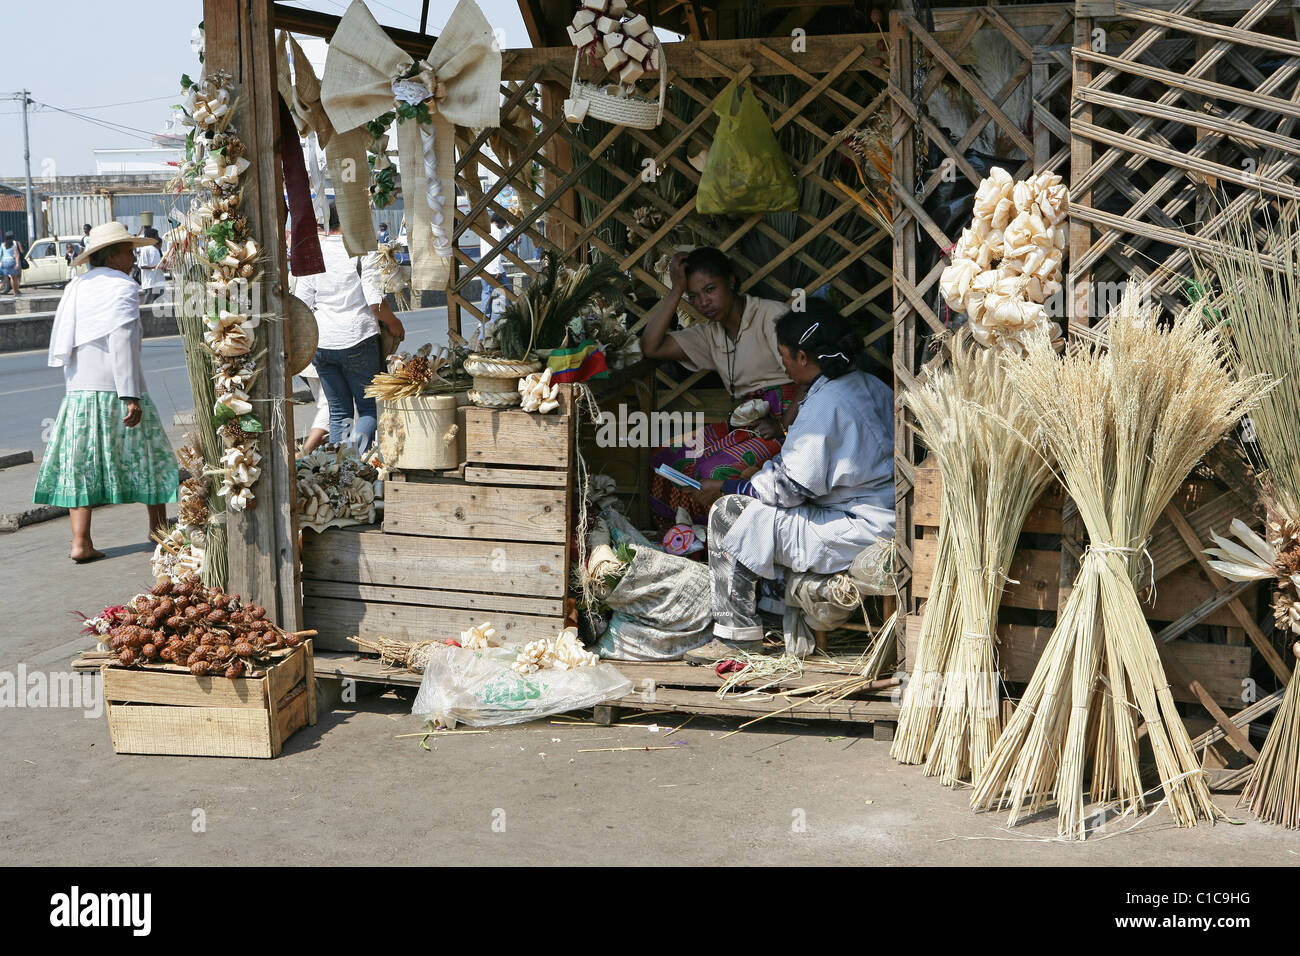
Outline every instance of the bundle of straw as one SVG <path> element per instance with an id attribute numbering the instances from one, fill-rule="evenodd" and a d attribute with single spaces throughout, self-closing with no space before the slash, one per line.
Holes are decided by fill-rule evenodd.
<path id="1" fill-rule="evenodd" d="M 1215 330 L 1203 330 L 1203 302 L 1183 311 L 1163 330 L 1131 290 L 1109 318 L 1109 349 L 1075 348 L 1061 361 L 1045 336 L 1031 342 L 1026 356 L 1006 358 L 1011 379 L 1035 417 L 1091 539 L 1074 586 L 1020 704 L 976 783 L 971 803 L 975 809 L 1010 808 L 1010 824 L 1056 798 L 1060 836 L 1085 838 L 1084 808 L 1085 768 L 1091 753 L 1093 800 L 1115 798 L 1125 813 L 1146 807 L 1138 755 L 1138 720 L 1144 720 L 1165 798 L 1179 827 L 1222 815 L 1212 802 L 1203 770 L 1179 716 L 1137 594 L 1136 580 L 1148 558 L 1144 547 L 1152 527 L 1187 474 L 1207 450 L 1236 424 L 1266 387 L 1261 377 L 1234 378 L 1226 369 L 1223 343 Z"/>
<path id="2" fill-rule="evenodd" d="M 998 609 L 1020 533 L 1028 513 L 1052 479 L 1051 469 L 1032 440 L 1036 426 L 1032 416 L 1013 388 L 996 352 L 977 347 L 964 332 L 953 344 L 951 362 L 905 398 L 916 417 L 921 436 L 938 465 L 943 481 L 943 515 L 947 518 L 950 558 L 944 570 L 955 577 L 957 635 L 946 634 L 947 655 L 939 661 L 942 694 L 937 722 L 926 757 L 926 775 L 937 775 L 951 787 L 970 777 L 977 779 L 1001 730 L 995 645 Z"/>
<path id="3" fill-rule="evenodd" d="M 890 753 L 895 760 L 905 764 L 920 764 L 925 762 L 931 750 L 939 720 L 944 668 L 952 653 L 960 628 L 951 528 L 945 512 L 941 510 L 932 583 L 922 619 L 920 639 L 916 659 L 902 695 L 899 719 Z"/>
<path id="4" fill-rule="evenodd" d="M 1204 289 L 1222 291 L 1215 305 L 1230 329 L 1230 359 L 1239 379 L 1266 374 L 1281 384 L 1267 392 L 1251 415 L 1254 441 L 1246 443 L 1261 476 L 1269 517 L 1267 551 L 1271 550 L 1260 578 L 1276 575 L 1279 585 L 1274 602 L 1277 626 L 1300 633 L 1300 603 L 1292 574 L 1300 569 L 1300 540 L 1300 398 L 1300 208 L 1288 202 L 1276 217 L 1264 213 L 1264 230 L 1256 229 L 1256 212 L 1248 207 L 1226 221 L 1222 243 L 1197 258 L 1197 279 Z M 1293 674 L 1242 797 L 1261 820 L 1300 828 L 1300 692 Z"/>

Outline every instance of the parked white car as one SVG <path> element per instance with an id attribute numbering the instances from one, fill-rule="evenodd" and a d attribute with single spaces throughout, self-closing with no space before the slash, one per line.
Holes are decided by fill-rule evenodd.
<path id="1" fill-rule="evenodd" d="M 64 285 L 75 275 L 83 271 L 85 266 L 73 267 L 68 264 L 66 251 L 69 246 L 75 251 L 80 249 L 82 236 L 43 237 L 33 243 L 26 253 L 30 266 L 22 271 L 22 286 L 51 284 Z"/>

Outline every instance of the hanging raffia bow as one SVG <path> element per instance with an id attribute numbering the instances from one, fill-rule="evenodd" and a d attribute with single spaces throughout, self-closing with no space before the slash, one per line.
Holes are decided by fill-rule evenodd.
<path id="1" fill-rule="evenodd" d="M 337 133 L 321 103 L 321 85 L 306 55 L 293 37 L 282 30 L 278 38 L 277 55 L 278 86 L 281 97 L 289 107 L 300 135 L 315 134 L 317 142 L 325 151 L 331 179 L 336 187 L 336 209 L 346 250 L 350 256 L 363 255 L 374 250 L 376 243 L 367 192 L 363 187 L 360 195 L 344 187 L 361 179 L 368 182 L 367 145 L 370 139 L 364 128 Z M 325 204 L 325 183 L 309 163 L 308 172 L 313 175 L 312 185 L 318 196 L 316 216 L 324 223 L 328 218 L 328 208 Z M 294 66 L 290 76 L 290 55 Z"/>
<path id="2" fill-rule="evenodd" d="M 398 144 L 412 265 L 412 288 L 418 290 L 445 288 L 450 279 L 453 249 L 451 239 L 455 202 L 454 175 L 455 169 L 454 126 L 478 129 L 498 126 L 502 59 L 490 26 L 474 0 L 460 0 L 446 26 L 425 60 L 414 60 L 393 43 L 360 0 L 353 0 L 330 42 L 320 99 L 336 131 L 355 130 L 400 104 L 426 105 L 431 122 L 426 124 L 410 120 L 398 123 Z M 335 183 L 336 189 L 365 195 L 366 183 Z"/>

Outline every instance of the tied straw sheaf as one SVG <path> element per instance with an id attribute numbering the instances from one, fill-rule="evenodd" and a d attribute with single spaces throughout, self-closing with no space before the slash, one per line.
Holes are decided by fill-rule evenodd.
<path id="1" fill-rule="evenodd" d="M 1210 564 L 1231 581 L 1275 579 L 1274 612 L 1276 625 L 1293 640 L 1300 632 L 1300 440 L 1297 436 L 1300 406 L 1300 211 L 1292 202 L 1274 214 L 1251 205 L 1227 219 L 1222 242 L 1196 258 L 1198 282 L 1205 291 L 1218 291 L 1212 314 L 1225 320 L 1231 345 L 1229 356 L 1239 378 L 1267 375 L 1280 383 L 1266 394 L 1251 415 L 1254 441 L 1244 443 L 1257 464 L 1268 514 L 1267 541 L 1239 519 L 1230 528 L 1242 545 L 1214 534 L 1218 548 L 1206 551 L 1219 559 Z M 1261 820 L 1300 829 L 1300 688 L 1293 672 L 1242 798 Z"/>
<path id="2" fill-rule="evenodd" d="M 1045 335 L 1030 342 L 1025 356 L 1004 358 L 1010 379 L 1037 421 L 1044 442 L 1091 538 L 1072 590 L 1021 701 L 975 783 L 971 806 L 982 810 L 1010 808 L 1010 825 L 1056 799 L 1059 835 L 1072 839 L 1085 838 L 1084 798 L 1116 801 L 1124 813 L 1144 809 L 1146 798 L 1139 767 L 1138 720 L 1144 721 L 1166 802 L 1177 826 L 1189 826 L 1222 816 L 1211 800 L 1206 778 L 1178 712 L 1137 594 L 1137 578 L 1145 564 L 1144 547 L 1154 524 L 1194 464 L 1250 410 L 1268 387 L 1265 375 L 1233 376 L 1227 368 L 1224 344 L 1217 328 L 1205 328 L 1203 301 L 1181 311 L 1164 327 L 1131 290 L 1109 317 L 1109 347 L 1074 347 L 1059 359 Z"/>
<path id="3" fill-rule="evenodd" d="M 319 100 L 334 130 L 346 135 L 394 110 L 398 123 L 398 148 L 405 193 L 412 266 L 411 289 L 419 290 L 444 289 L 450 280 L 453 249 L 450 236 L 454 207 L 455 126 L 479 129 L 498 126 L 502 58 L 490 25 L 474 0 L 460 0 L 427 58 L 416 61 L 392 42 L 361 0 L 353 0 L 330 42 Z M 365 252 L 374 248 L 369 222 L 367 184 L 355 175 L 334 178 L 341 223 L 365 224 L 367 236 L 344 241 L 361 243 Z"/>
<path id="4" fill-rule="evenodd" d="M 951 787 L 981 773 L 1001 729 L 996 651 L 997 614 L 1020 533 L 1030 509 L 1052 480 L 1052 472 L 1033 439 L 1037 429 L 1034 418 L 1013 387 L 997 350 L 981 348 L 964 329 L 952 344 L 950 362 L 904 398 L 917 419 L 917 430 L 941 474 L 943 499 L 935 591 L 927 605 L 922 644 L 903 707 L 893 753 L 903 763 L 925 763 L 925 771 Z"/>

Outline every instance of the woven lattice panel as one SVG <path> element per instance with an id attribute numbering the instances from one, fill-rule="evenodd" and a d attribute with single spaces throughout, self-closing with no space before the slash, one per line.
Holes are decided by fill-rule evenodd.
<path id="1" fill-rule="evenodd" d="M 931 25 L 898 12 L 891 17 L 891 88 L 894 187 L 893 191 L 894 371 L 898 391 L 915 386 L 929 368 L 945 360 L 941 348 L 927 343 L 946 330 L 954 318 L 939 298 L 937 286 L 949 252 L 969 218 L 970 196 L 991 165 L 1001 165 L 1019 179 L 1045 168 L 1064 173 L 1069 161 L 1070 140 L 1067 116 L 1070 81 L 1068 61 L 1073 19 L 1071 5 L 931 10 Z M 910 510 L 917 452 L 908 416 L 899 402 L 895 432 L 895 467 L 898 535 L 904 559 L 912 567 L 913 522 Z"/>
<path id="2" fill-rule="evenodd" d="M 1071 313 L 1074 335 L 1101 319 L 1125 282 L 1137 281 L 1170 309 L 1185 303 L 1193 253 L 1217 242 L 1224 223 L 1241 209 L 1300 197 L 1295 179 L 1300 147 L 1294 126 L 1300 118 L 1300 44 L 1297 40 L 1296 5 L 1290 0 L 1214 5 L 1188 0 L 1167 11 L 1120 3 L 1101 6 L 1110 15 L 1078 19 L 1075 51 L 1074 106 L 1070 124 L 1074 145 L 1070 279 L 1074 306 Z"/>
<path id="3" fill-rule="evenodd" d="M 794 50 L 790 39 L 668 44 L 669 86 L 664 119 L 655 130 L 634 129 L 589 119 L 579 128 L 565 122 L 560 107 L 571 81 L 573 48 L 507 52 L 503 88 L 503 128 L 476 136 L 459 130 L 458 185 L 468 193 L 470 209 L 458 218 L 456 231 L 488 235 L 487 218 L 493 211 L 506 218 L 510 231 L 477 261 L 458 251 L 458 273 L 449 299 L 454 320 L 471 330 L 482 315 L 469 289 L 484 277 L 482 264 L 502 250 L 515 269 L 531 275 L 534 269 L 507 248 L 521 235 L 528 235 L 539 249 L 578 263 L 593 253 L 614 257 L 632 278 L 637 299 L 629 303 L 630 317 L 639 329 L 666 289 L 665 258 L 678 246 L 713 245 L 728 253 L 742 270 L 742 290 L 782 300 L 828 288 L 833 300 L 860 325 L 869 351 L 885 372 L 891 364 L 891 278 L 887 180 L 882 177 L 876 188 L 884 198 L 885 222 L 876 221 L 862 205 L 866 191 L 843 140 L 848 131 L 877 128 L 888 176 L 887 79 L 884 36 L 805 37 L 806 47 Z M 800 210 L 790 213 L 729 217 L 696 215 L 693 204 L 701 173 L 689 161 L 710 146 L 717 123 L 712 106 L 723 89 L 735 77 L 750 80 L 800 185 Z M 684 395 L 700 374 L 677 383 L 661 372 L 660 405 Z M 507 184 L 527 201 L 509 208 L 500 197 Z M 500 180 L 484 195 L 479 184 L 480 170 Z M 477 148 L 489 143 L 497 160 Z"/>

